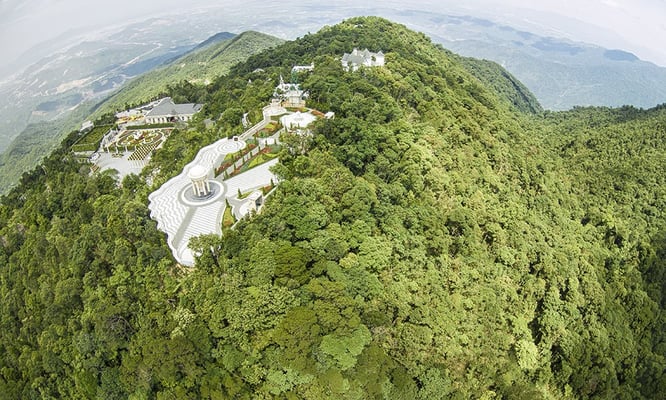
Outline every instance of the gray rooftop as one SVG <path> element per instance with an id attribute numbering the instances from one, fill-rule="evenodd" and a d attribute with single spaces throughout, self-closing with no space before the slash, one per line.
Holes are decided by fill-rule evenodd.
<path id="1" fill-rule="evenodd" d="M 146 114 L 146 117 L 158 117 L 162 116 L 166 117 L 170 117 L 182 115 L 192 115 L 196 113 L 201 109 L 202 105 L 193 103 L 179 104 L 175 104 L 170 97 L 166 97 L 159 102 L 155 107 Z"/>

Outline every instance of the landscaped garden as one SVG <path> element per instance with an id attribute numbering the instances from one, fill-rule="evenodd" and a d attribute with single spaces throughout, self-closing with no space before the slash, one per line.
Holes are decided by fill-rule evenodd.
<path id="1" fill-rule="evenodd" d="M 277 157 L 279 155 L 276 153 L 260 152 L 257 156 L 253 157 L 246 165 L 247 165 L 247 170 L 262 164 L 271 160 Z"/>
<path id="2" fill-rule="evenodd" d="M 275 185 L 272 179 L 271 183 L 267 185 L 260 188 L 261 191 L 264 196 L 268 194 L 275 186 Z M 237 197 L 238 201 L 246 198 L 251 194 L 257 190 L 254 189 L 249 191 L 240 193 L 240 189 L 236 197 Z"/>
<path id="3" fill-rule="evenodd" d="M 236 221 L 236 220 L 232 212 L 232 209 L 227 200 L 225 210 L 223 216 L 222 225 L 222 229 L 225 230 L 229 229 L 233 226 Z"/>
<path id="4" fill-rule="evenodd" d="M 216 168 L 215 173 L 216 176 L 222 174 L 225 170 L 231 166 L 248 153 L 252 151 L 257 145 L 257 139 L 250 139 L 246 141 L 246 147 L 234 153 L 230 153 L 226 154 L 224 159 L 220 165 Z"/>
<path id="5" fill-rule="evenodd" d="M 236 168 L 230 176 L 233 176 L 247 171 L 255 167 L 265 163 L 277 157 L 280 150 L 282 146 L 275 144 L 267 146 L 263 149 L 256 155 L 247 161 L 241 166 L 238 168 Z"/>
<path id="6" fill-rule="evenodd" d="M 113 128 L 113 125 L 102 125 L 100 126 L 96 126 L 82 137 L 71 147 L 72 151 L 77 152 L 96 151 L 99 147 L 100 142 L 104 136 L 109 130 Z"/>
<path id="7" fill-rule="evenodd" d="M 165 123 L 149 124 L 143 125 L 139 125 L 131 126 L 131 128 L 135 130 L 150 129 L 171 128 L 173 128 L 175 124 L 171 122 L 170 122 Z"/>
<path id="8" fill-rule="evenodd" d="M 305 107 L 286 107 L 286 110 L 293 113 L 294 112 L 299 112 L 303 113 L 308 112 L 308 109 Z"/>
<path id="9" fill-rule="evenodd" d="M 325 114 L 324 113 L 320 111 L 315 109 L 311 109 L 310 112 L 311 114 L 320 119 L 323 118 L 325 118 Z"/>
<path id="10" fill-rule="evenodd" d="M 162 139 L 166 133 L 161 130 L 145 130 L 139 131 L 135 130 L 126 131 L 117 141 L 117 146 L 126 146 L 129 148 L 134 148 L 138 146 L 143 145 L 151 144 L 158 141 Z"/>
<path id="11" fill-rule="evenodd" d="M 277 121 L 271 121 L 262 129 L 257 133 L 257 136 L 262 138 L 269 137 L 273 135 L 282 128 L 281 124 Z"/>

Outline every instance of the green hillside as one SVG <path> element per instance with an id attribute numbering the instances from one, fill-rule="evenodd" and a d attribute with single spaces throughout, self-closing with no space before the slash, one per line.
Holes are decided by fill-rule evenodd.
<path id="1" fill-rule="evenodd" d="M 262 50 L 275 46 L 283 40 L 258 32 L 248 31 L 231 38 L 222 41 L 204 42 L 202 46 L 162 67 L 149 72 L 138 77 L 131 81 L 118 92 L 104 101 L 94 115 L 98 116 L 106 112 L 124 109 L 126 105 L 146 102 L 166 92 L 168 85 L 172 85 L 182 81 L 187 81 L 196 85 L 203 85 L 226 73 L 231 66 Z"/>
<path id="2" fill-rule="evenodd" d="M 149 169 L 156 185 L 149 189 L 141 178 L 130 174 L 119 187 L 108 173 L 89 177 L 67 152 L 73 135 L 1 201 L 0 210 L 0 390 L 7 398 L 266 399 L 640 399 L 663 398 L 666 393 L 665 234 L 666 184 L 663 169 L 666 146 L 666 109 L 575 109 L 569 112 L 532 114 L 517 111 L 505 77 L 489 86 L 473 75 L 468 64 L 401 25 L 373 18 L 354 18 L 251 57 L 203 89 L 184 84 L 171 87 L 169 94 L 207 103 L 190 130 L 175 132 L 154 156 Z M 288 76 L 292 65 L 314 62 L 316 70 L 297 77 L 310 94 L 310 105 L 322 111 L 334 110 L 336 118 L 317 122 L 312 137 L 287 137 L 276 171 L 283 180 L 260 214 L 242 221 L 223 237 L 203 236 L 191 245 L 199 255 L 195 269 L 178 267 L 147 209 L 147 195 L 191 160 L 201 146 L 238 131 L 237 111 L 257 112 L 268 101 L 280 74 Z M 386 67 L 344 72 L 338 57 L 356 47 L 386 52 Z M 217 126 L 205 130 L 202 120 L 213 116 Z M 484 80 L 498 75 L 485 71 Z"/>
<path id="3" fill-rule="evenodd" d="M 23 173 L 33 168 L 42 158 L 53 150 L 68 132 L 80 126 L 81 122 L 87 119 L 94 120 L 132 105 L 141 104 L 168 92 L 167 87 L 183 81 L 191 82 L 194 88 L 203 86 L 205 82 L 227 73 L 230 67 L 251 55 L 278 44 L 281 40 L 267 35 L 249 31 L 222 41 L 206 41 L 185 56 L 172 61 L 169 65 L 142 75 L 131 81 L 116 93 L 99 104 L 84 103 L 71 114 L 63 119 L 29 125 L 21 134 L 14 139 L 6 151 L 0 155 L 0 194 L 4 194 L 17 183 Z M 215 39 L 221 39 L 217 34 Z"/>
<path id="4" fill-rule="evenodd" d="M 529 113 L 538 113 L 543 111 L 543 109 L 534 95 L 526 86 L 498 64 L 488 60 L 479 60 L 474 58 L 464 57 L 460 57 L 459 60 L 471 74 L 478 78 L 482 83 L 497 93 L 500 97 L 505 99 L 519 111 Z"/>
<path id="5" fill-rule="evenodd" d="M 89 114 L 93 105 L 89 103 L 84 103 L 66 117 L 56 120 L 29 124 L 17 137 L 13 139 L 9 147 L 0 156 L 0 194 L 4 194 L 17 184 L 22 174 L 35 168 L 43 158 L 57 148 L 66 133 L 79 128 Z"/>

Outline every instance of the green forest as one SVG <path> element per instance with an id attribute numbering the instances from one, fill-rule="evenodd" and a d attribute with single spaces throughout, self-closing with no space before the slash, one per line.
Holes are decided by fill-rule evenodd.
<path id="1" fill-rule="evenodd" d="M 564 112 L 545 112 L 521 84 L 495 64 L 464 59 L 432 43 L 426 36 L 377 17 L 353 18 L 250 57 L 206 87 L 185 83 L 168 87 L 172 97 L 205 104 L 189 128 L 174 132 L 140 176 L 130 175 L 117 184 L 112 173 L 89 175 L 89 165 L 78 163 L 68 149 L 77 139 L 76 131 L 0 201 L 0 398 L 14 399 L 646 399 L 666 398 L 666 181 L 666 108 L 577 108 Z M 315 63 L 314 71 L 294 76 L 309 93 L 308 107 L 335 112 L 335 118 L 316 122 L 312 137 L 285 137 L 276 172 L 282 180 L 261 213 L 239 223 L 221 237 L 203 235 L 190 243 L 199 256 L 193 269 L 177 265 L 149 213 L 147 196 L 191 161 L 200 147 L 241 131 L 240 116 L 246 111 L 256 123 L 281 74 L 290 77 L 292 65 Z M 385 52 L 386 66 L 345 73 L 338 58 L 355 47 Z"/>

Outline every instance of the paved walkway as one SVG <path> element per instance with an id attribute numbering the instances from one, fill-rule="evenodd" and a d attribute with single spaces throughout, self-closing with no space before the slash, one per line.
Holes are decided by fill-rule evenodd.
<path id="1" fill-rule="evenodd" d="M 277 178 L 273 173 L 269 171 L 270 167 L 278 163 L 278 159 L 274 159 L 234 177 L 224 181 L 226 196 L 232 208 L 233 213 L 236 219 L 242 218 L 249 212 L 249 208 L 245 206 L 247 199 L 238 199 L 238 192 L 245 193 L 259 189 L 270 184 L 272 179 L 273 183 L 277 183 Z"/>
<path id="2" fill-rule="evenodd" d="M 176 260 L 183 265 L 194 266 L 195 256 L 189 247 L 189 242 L 191 238 L 205 234 L 221 234 L 222 219 L 228 201 L 237 220 L 249 213 L 252 208 L 249 199 L 238 199 L 238 192 L 245 193 L 263 188 L 272 182 L 277 184 L 278 178 L 268 169 L 279 162 L 277 158 L 224 181 L 223 175 L 213 178 L 213 171 L 224 159 L 227 154 L 237 152 L 246 146 L 245 140 L 254 136 L 271 121 L 271 117 L 288 112 L 280 106 L 270 105 L 261 110 L 264 119 L 240 135 L 237 140 L 222 139 L 201 149 L 193 161 L 184 167 L 182 173 L 169 180 L 157 190 L 149 195 L 149 208 L 153 219 L 157 220 L 157 227 L 167 234 L 167 242 Z M 222 187 L 221 194 L 198 204 L 187 201 L 183 194 L 190 189 L 191 183 L 187 173 L 196 165 L 201 165 L 211 170 L 209 179 L 217 181 Z M 278 142 L 279 132 L 269 138 L 257 139 L 262 146 Z"/>
<path id="3" fill-rule="evenodd" d="M 195 256 L 189 247 L 190 238 L 206 234 L 214 234 L 221 235 L 221 226 L 226 204 L 225 200 L 229 198 L 233 213 L 237 219 L 246 215 L 249 209 L 246 199 L 237 199 L 238 191 L 245 193 L 277 182 L 277 177 L 268 169 L 278 162 L 277 158 L 224 181 L 222 175 L 216 178 L 212 176 L 214 168 L 222 162 L 227 154 L 237 152 L 247 146 L 243 140 L 230 140 L 225 138 L 201 149 L 193 161 L 185 166 L 180 174 L 166 182 L 157 190 L 149 195 L 149 208 L 153 219 L 157 220 L 157 227 L 167 234 L 167 242 L 174 256 L 179 263 L 188 266 L 194 266 Z M 211 170 L 209 179 L 214 179 L 221 184 L 223 189 L 221 195 L 197 204 L 187 201 L 183 195 L 185 191 L 190 190 L 191 184 L 188 174 L 194 165 L 202 165 Z M 265 126 L 270 119 L 265 112 L 263 121 L 248 130 L 256 133 Z M 240 137 L 247 138 L 246 132 Z"/>
<path id="4" fill-rule="evenodd" d="M 132 173 L 138 175 L 142 171 L 143 167 L 147 164 L 147 160 L 132 161 L 127 159 L 134 152 L 129 152 L 121 153 L 123 157 L 113 157 L 112 153 L 100 152 L 98 157 L 95 162 L 101 171 L 112 169 L 118 171 L 118 177 L 120 181 L 126 176 Z"/>

